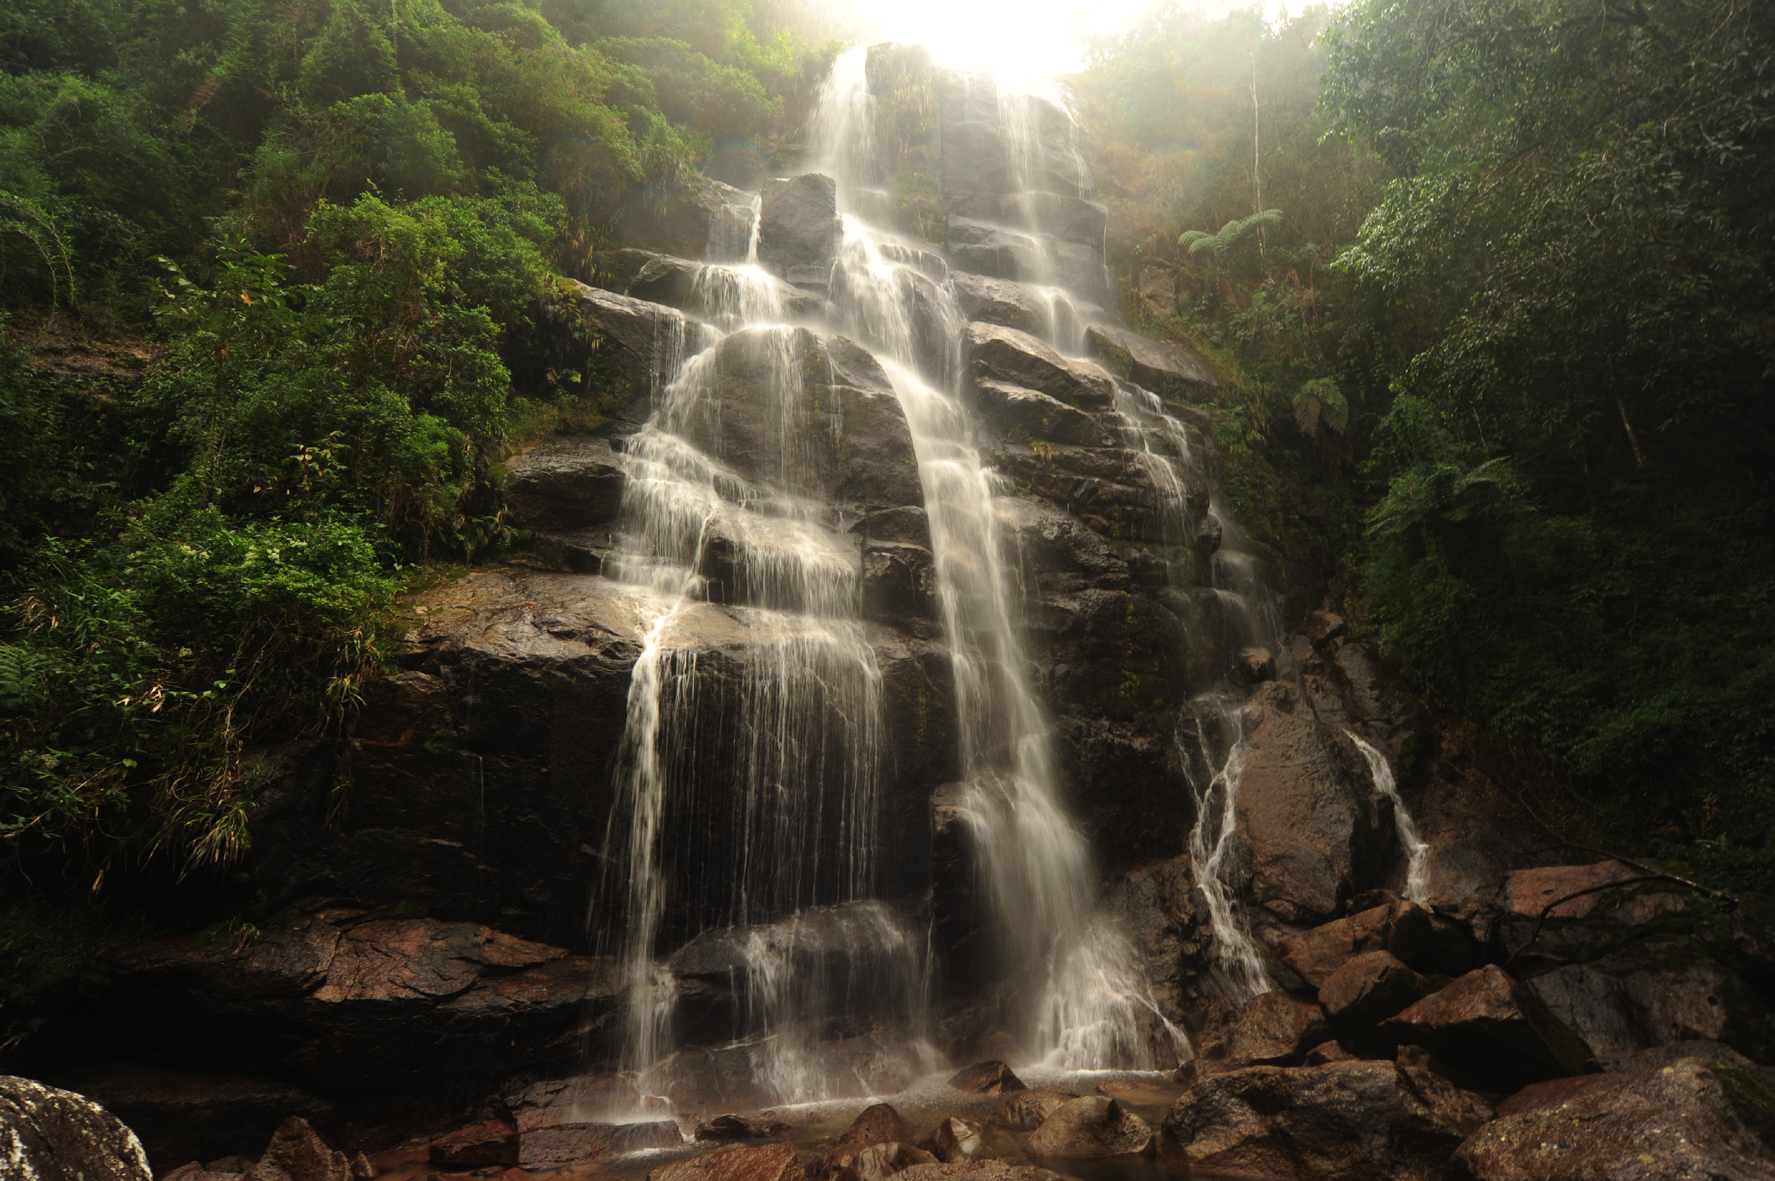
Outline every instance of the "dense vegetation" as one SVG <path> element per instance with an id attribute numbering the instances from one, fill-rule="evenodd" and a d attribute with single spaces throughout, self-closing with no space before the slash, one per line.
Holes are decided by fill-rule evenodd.
<path id="1" fill-rule="evenodd" d="M 1369 0 L 1334 17 L 1315 12 L 1273 31 L 1244 16 L 1214 22 L 1172 11 L 1101 47 L 1081 84 L 1123 216 L 1122 264 L 1149 318 L 1218 352 L 1233 373 L 1224 440 L 1234 461 L 1254 447 L 1277 464 L 1286 487 L 1265 490 L 1247 478 L 1243 507 L 1285 551 L 1310 530 L 1341 535 L 1352 598 L 1393 661 L 1479 732 L 1505 782 L 1537 784 L 1532 802 L 1591 837 L 1657 847 L 1738 884 L 1775 888 L 1775 776 L 1768 705 L 1775 685 L 1775 568 L 1767 487 L 1775 352 L 1770 243 L 1775 194 L 1775 13 L 1727 2 L 1654 2 L 1620 9 L 1568 0 L 1489 0 L 1440 6 Z"/>
<path id="2" fill-rule="evenodd" d="M 107 871 L 157 859 L 179 869 L 225 865 L 243 849 L 255 788 L 250 751 L 272 740 L 336 734 L 383 657 L 388 603 L 419 562 L 472 559 L 506 540 L 496 464 L 525 429 L 596 413 L 596 396 L 549 366 L 562 274 L 589 279 L 600 245 L 667 218 L 702 174 L 749 182 L 792 144 L 837 44 L 792 4 L 760 12 L 733 0 L 403 0 L 373 7 L 350 0 L 256 0 L 189 6 L 168 0 L 23 0 L 0 11 L 0 311 L 8 317 L 0 403 L 10 456 L 0 468 L 0 715 L 0 838 L 23 872 L 99 884 Z"/>

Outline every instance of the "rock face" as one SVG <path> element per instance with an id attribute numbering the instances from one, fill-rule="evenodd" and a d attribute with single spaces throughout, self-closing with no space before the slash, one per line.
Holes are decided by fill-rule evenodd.
<path id="1" fill-rule="evenodd" d="M 1641 1075 L 1594 1076 L 1602 1080 L 1575 1093 L 1547 1095 L 1541 1102 L 1518 1105 L 1476 1132 L 1456 1153 L 1449 1175 L 1458 1181 L 1663 1181 L 1670 1178 L 1731 1178 L 1735 1181 L 1764 1181 L 1775 1176 L 1775 1133 L 1769 1116 L 1775 1109 L 1775 1086 L 1753 1069 L 1689 1058 Z"/>
<path id="2" fill-rule="evenodd" d="M 816 174 L 802 174 L 768 190 L 764 198 L 759 229 L 759 259 L 762 264 L 791 283 L 824 289 L 837 250 L 841 229 L 836 203 L 836 183 L 832 178 Z"/>
<path id="3" fill-rule="evenodd" d="M 1113 399 L 1114 385 L 1109 375 L 1088 364 L 1066 359 L 1043 341 L 1024 332 L 992 324 L 976 323 L 969 325 L 967 344 L 970 369 L 976 380 L 991 380 L 1038 392 L 1077 407 L 1100 409 L 1108 407 Z"/>
<path id="4" fill-rule="evenodd" d="M 1224 1059 L 1231 1068 L 1255 1065 L 1296 1065 L 1307 1051 L 1331 1038 L 1331 1030 L 1319 1006 L 1278 991 L 1270 991 L 1247 1002 L 1233 1019 L 1226 1043 Z"/>
<path id="5" fill-rule="evenodd" d="M 134 1134 L 120 1120 L 83 1096 L 13 1076 L 0 1076 L 0 1173 L 26 1181 L 152 1181 L 147 1158 Z"/>
<path id="6" fill-rule="evenodd" d="M 1329 920 L 1355 892 L 1357 880 L 1373 880 L 1393 832 L 1389 801 L 1372 791 L 1365 772 L 1357 769 L 1355 753 L 1341 737 L 1317 721 L 1298 689 L 1279 681 L 1262 684 L 1253 696 L 1245 769 L 1237 799 L 1238 826 L 1253 848 L 1252 894 L 1257 902 L 1288 923 Z"/>
<path id="7" fill-rule="evenodd" d="M 1192 1170 L 1281 1177 L 1382 1176 L 1410 1181 L 1440 1181 L 1445 1164 L 1465 1139 L 1494 1114 L 1483 1100 L 1427 1072 L 1402 1069 L 1391 1063 L 1350 1061 L 1303 1069 L 1255 1067 L 1214 1076 L 1195 1085 L 1173 1108 L 1163 1123 L 1164 1152 L 1177 1154 Z"/>
<path id="8" fill-rule="evenodd" d="M 968 320 L 994 324 L 1032 334 L 1043 334 L 1049 329 L 1050 311 L 1048 304 L 1023 285 L 1012 281 L 955 270 L 950 276 L 961 312 Z"/>
<path id="9" fill-rule="evenodd" d="M 1089 415 L 1046 394 L 987 379 L 977 383 L 974 394 L 974 406 L 983 418 L 1005 430 L 1017 430 L 1035 439 L 1089 447 L 1100 440 L 1097 425 Z"/>
<path id="10" fill-rule="evenodd" d="M 1221 387 L 1219 382 L 1201 359 L 1177 346 L 1158 342 L 1114 326 L 1093 324 L 1085 332 L 1086 351 L 1112 373 L 1130 380 L 1157 393 L 1195 400 L 1211 397 Z"/>
<path id="11" fill-rule="evenodd" d="M 1080 1159 L 1131 1155 L 1146 1151 L 1152 1139 L 1151 1129 L 1139 1116 L 1129 1111 L 1117 1100 L 1103 1096 L 1087 1096 L 1067 1102 L 1049 1114 L 1028 1140 L 1028 1152 L 1038 1157 Z"/>
<path id="12" fill-rule="evenodd" d="M 1462 1070 L 1506 1091 L 1534 1082 L 1594 1069 L 1594 1055 L 1581 1038 L 1556 1018 L 1532 992 L 1493 964 L 1466 975 L 1383 1023 L 1382 1032 L 1398 1041 L 1425 1046 L 1446 1061 L 1459 1063 Z"/>
<path id="13" fill-rule="evenodd" d="M 705 329 L 676 310 L 570 281 L 585 325 L 604 340 L 596 353 L 587 353 L 585 378 L 589 387 L 600 390 L 602 404 L 610 409 L 616 435 L 632 434 L 644 424 L 652 412 L 652 399 L 665 376 L 675 373 L 682 359 L 700 350 L 705 340 Z"/>
<path id="14" fill-rule="evenodd" d="M 773 276 L 758 276 L 755 271 L 742 277 L 726 267 L 662 255 L 650 255 L 622 284 L 626 295 L 677 309 L 706 320 L 719 319 L 737 304 L 755 303 L 762 294 L 775 301 L 784 316 L 793 321 L 817 318 L 823 307 L 822 299 Z"/>
<path id="15" fill-rule="evenodd" d="M 608 438 L 596 436 L 572 436 L 553 439 L 506 463 L 506 494 L 513 517 L 543 535 L 542 545 L 555 546 L 549 555 L 565 567 L 587 573 L 599 573 L 618 524 L 626 480 L 621 458 L 611 447 Z"/>

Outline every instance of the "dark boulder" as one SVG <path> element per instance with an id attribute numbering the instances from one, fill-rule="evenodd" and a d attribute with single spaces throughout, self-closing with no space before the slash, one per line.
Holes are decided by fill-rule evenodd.
<path id="1" fill-rule="evenodd" d="M 703 256 L 719 259 L 743 258 L 751 229 L 754 195 L 708 177 L 694 175 L 671 185 L 662 193 L 633 194 L 618 207 L 610 228 L 619 240 L 670 254 L 688 257 Z"/>
<path id="2" fill-rule="evenodd" d="M 1114 400 L 1114 383 L 1107 374 L 1088 363 L 1069 360 L 1033 335 L 1010 328 L 977 322 L 969 324 L 967 345 L 970 371 L 976 380 L 994 380 L 1026 389 L 1034 390 L 1072 405 L 1088 409 L 1108 408 Z"/>
<path id="3" fill-rule="evenodd" d="M 1473 1131 L 1492 1117 L 1492 1110 L 1482 1099 L 1426 1072 L 1402 1069 L 1390 1062 L 1346 1061 L 1310 1068 L 1253 1067 L 1211 1077 L 1196 1084 L 1164 1119 L 1162 1156 L 1174 1156 L 1194 1171 L 1275 1177 L 1385 1177 L 1393 1181 L 1440 1181 L 1448 1159 Z"/>
<path id="4" fill-rule="evenodd" d="M 137 1137 L 115 1116 L 83 1096 L 14 1076 L 0 1076 L 0 1173 L 30 1181 L 152 1181 L 148 1161 Z"/>
<path id="5" fill-rule="evenodd" d="M 617 1124 L 591 1121 L 552 1123 L 530 1128 L 519 1128 L 518 1166 L 529 1171 L 558 1168 L 582 1162 L 596 1162 L 650 1149 L 679 1147 L 684 1141 L 674 1121 L 666 1120 Z M 784 1150 L 793 1158 L 793 1150 L 781 1145 L 770 1145 L 767 1150 Z M 755 1151 L 748 1145 L 722 1151 Z"/>
<path id="6" fill-rule="evenodd" d="M 1152 1142 L 1152 1130 L 1146 1122 L 1115 1099 L 1104 1096 L 1086 1096 L 1066 1103 L 1050 1113 L 1028 1140 L 1028 1152 L 1035 1157 L 1081 1159 L 1134 1155 L 1146 1151 Z"/>
<path id="7" fill-rule="evenodd" d="M 1333 1025 L 1347 1042 L 1365 1035 L 1381 1021 L 1398 1013 L 1419 999 L 1424 993 L 1424 979 L 1388 951 L 1378 950 L 1357 955 L 1337 970 L 1320 988 L 1320 1000 Z"/>
<path id="8" fill-rule="evenodd" d="M 436 1164 L 454 1167 L 479 1167 L 493 1165 L 517 1165 L 519 1138 L 517 1127 L 504 1119 L 494 1119 L 464 1127 L 432 1143 L 428 1149 L 429 1160 Z"/>
<path id="9" fill-rule="evenodd" d="M 1040 392 L 988 379 L 977 382 L 974 392 L 974 407 L 981 417 L 1006 431 L 1020 430 L 1034 439 L 1089 447 L 1099 442 L 1098 426 L 1091 416 L 1076 408 Z"/>
<path id="10" fill-rule="evenodd" d="M 741 1141 L 745 1140 L 785 1138 L 794 1130 L 788 1124 L 765 1117 L 750 1117 L 734 1114 L 724 1114 L 698 1124 L 694 1138 L 699 1141 Z"/>
<path id="11" fill-rule="evenodd" d="M 819 317 L 824 307 L 823 300 L 773 275 L 753 269 L 737 270 L 732 266 L 653 254 L 631 275 L 625 289 L 630 296 L 677 309 L 706 320 L 722 322 L 737 314 L 762 311 L 773 303 L 780 316 L 794 321 Z"/>
<path id="12" fill-rule="evenodd" d="M 1539 1094 L 1514 1097 L 1499 1109 L 1499 1118 L 1480 1129 L 1460 1147 L 1448 1172 L 1453 1181 L 1665 1181 L 1672 1178 L 1730 1178 L 1734 1181 L 1769 1181 L 1775 1174 L 1775 1085 L 1756 1070 L 1691 1058 L 1638 1075 L 1602 1075 L 1546 1087 Z"/>
<path id="13" fill-rule="evenodd" d="M 1463 1073 L 1508 1092 L 1532 1082 L 1594 1070 L 1594 1055 L 1583 1039 L 1557 1018 L 1533 992 L 1493 964 L 1462 977 L 1381 1024 L 1382 1033 L 1398 1042 L 1425 1046 L 1447 1062 L 1458 1064 Z"/>
<path id="14" fill-rule="evenodd" d="M 1060 1088 L 1038 1088 L 1020 1091 L 1009 1095 L 1005 1100 L 987 1119 L 992 1125 L 1020 1131 L 1031 1131 L 1039 1127 L 1046 1118 L 1066 1103 L 1079 1097 L 1076 1093 Z"/>
<path id="15" fill-rule="evenodd" d="M 520 527 L 537 531 L 568 532 L 613 527 L 620 513 L 626 478 L 619 457 L 611 448 L 608 439 L 591 435 L 554 438 L 505 463 L 505 485 L 511 521 Z"/>
<path id="16" fill-rule="evenodd" d="M 1220 383 L 1200 357 L 1178 346 L 1155 341 L 1124 329 L 1096 323 L 1086 330 L 1086 351 L 1112 373 L 1157 393 L 1195 400 L 1207 398 L 1220 389 Z"/>
<path id="17" fill-rule="evenodd" d="M 1332 1033 L 1319 1006 L 1273 989 L 1245 1003 L 1234 1017 L 1226 1037 L 1224 1058 L 1229 1067 L 1235 1068 L 1253 1065 L 1297 1065 L 1307 1051 L 1329 1039 Z"/>
<path id="18" fill-rule="evenodd" d="M 989 1095 L 999 1095 L 1028 1089 L 1006 1063 L 996 1060 L 989 1060 L 972 1065 L 958 1072 L 947 1081 L 951 1088 L 972 1094 Z"/>
<path id="19" fill-rule="evenodd" d="M 1374 951 L 1388 951 L 1408 964 L 1417 964 L 1435 945 L 1435 933 L 1429 913 L 1412 902 L 1395 900 L 1286 938 L 1279 946 L 1284 962 L 1314 988 L 1320 988 L 1340 967 L 1359 954 Z"/>
<path id="20" fill-rule="evenodd" d="M 870 1145 L 856 1152 L 837 1174 L 837 1181 L 880 1181 L 915 1165 L 937 1163 L 938 1158 L 928 1151 L 900 1142 L 889 1142 Z"/>
<path id="21" fill-rule="evenodd" d="M 344 1153 L 332 1147 L 304 1119 L 292 1116 L 279 1127 L 255 1165 L 245 1175 L 245 1181 L 355 1181 L 350 1160 Z"/>
<path id="22" fill-rule="evenodd" d="M 836 182 L 830 177 L 811 173 L 797 176 L 766 191 L 759 226 L 758 258 L 765 267 L 793 283 L 823 288 L 840 243 L 841 225 L 836 206 Z"/>

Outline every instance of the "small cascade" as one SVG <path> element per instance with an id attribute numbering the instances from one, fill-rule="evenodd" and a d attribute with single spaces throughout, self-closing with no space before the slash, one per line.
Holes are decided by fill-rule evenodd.
<path id="1" fill-rule="evenodd" d="M 1345 729 L 1344 733 L 1353 742 L 1368 764 L 1375 788 L 1389 798 L 1393 805 L 1396 828 L 1401 844 L 1408 852 L 1408 864 L 1406 886 L 1403 896 L 1410 902 L 1425 904 L 1429 897 L 1428 868 L 1429 844 L 1423 841 L 1398 790 L 1392 769 L 1382 753 L 1351 730 Z"/>
<path id="2" fill-rule="evenodd" d="M 1218 695 L 1196 702 L 1196 738 L 1208 772 L 1205 784 L 1191 771 L 1197 806 L 1197 818 L 1190 835 L 1190 853 L 1197 883 L 1207 901 L 1219 968 L 1224 982 L 1235 1000 L 1242 1001 L 1273 990 L 1270 980 L 1246 928 L 1234 912 L 1235 903 L 1225 883 L 1228 857 L 1236 831 L 1237 799 L 1243 776 L 1245 752 L 1244 710 L 1226 697 Z M 1225 735 L 1226 755 L 1217 770 L 1211 761 L 1214 748 L 1201 716 L 1206 712 L 1215 715 Z"/>

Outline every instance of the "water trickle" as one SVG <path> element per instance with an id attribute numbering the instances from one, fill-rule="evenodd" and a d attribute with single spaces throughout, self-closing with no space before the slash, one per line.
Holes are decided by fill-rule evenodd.
<path id="1" fill-rule="evenodd" d="M 1383 753 L 1347 728 L 1344 732 L 1356 746 L 1368 764 L 1375 787 L 1392 801 L 1397 833 L 1401 843 L 1408 853 L 1408 865 L 1406 886 L 1403 897 L 1421 905 L 1429 899 L 1428 864 L 1430 845 L 1422 840 L 1399 791 L 1391 768 Z"/>
<path id="2" fill-rule="evenodd" d="M 1216 955 L 1222 977 L 1234 999 L 1242 1001 L 1270 991 L 1273 987 L 1243 921 L 1235 912 L 1236 903 L 1224 880 L 1236 830 L 1237 798 L 1244 772 L 1246 745 L 1244 709 L 1221 694 L 1196 701 L 1195 718 L 1197 745 L 1207 772 L 1205 781 L 1191 768 L 1190 776 L 1196 792 L 1197 818 L 1190 835 L 1190 853 L 1196 881 L 1207 902 Z M 1213 715 L 1221 731 L 1225 755 L 1217 769 L 1212 762 L 1215 748 L 1202 715 Z"/>

